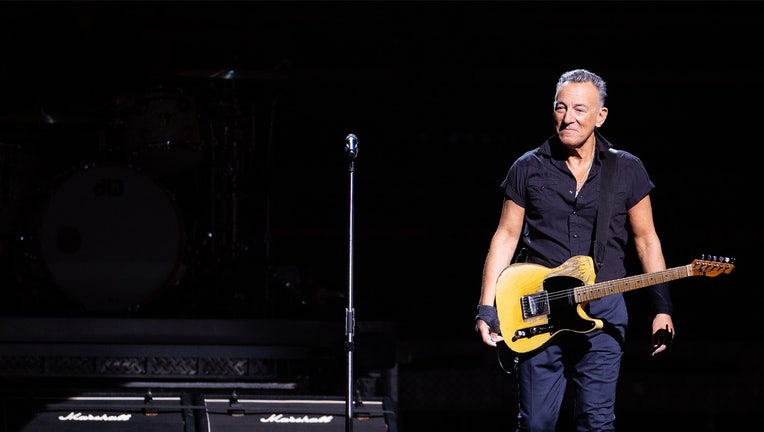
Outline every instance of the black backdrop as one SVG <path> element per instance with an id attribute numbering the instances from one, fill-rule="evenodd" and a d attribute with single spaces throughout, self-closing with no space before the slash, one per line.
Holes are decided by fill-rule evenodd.
<path id="1" fill-rule="evenodd" d="M 550 110 L 555 80 L 566 68 L 587 67 L 608 80 L 610 114 L 602 132 L 618 146 L 641 156 L 657 185 L 653 203 L 669 267 L 684 265 L 703 254 L 737 257 L 738 269 L 715 280 L 696 278 L 675 282 L 676 320 L 684 340 L 750 341 L 759 291 L 742 280 L 752 271 L 752 248 L 760 234 L 754 216 L 752 168 L 756 156 L 761 46 L 753 2 L 286 2 L 7 2 L 2 5 L 0 87 L 3 199 L 4 314 L 57 316 L 266 317 L 342 319 L 348 285 L 349 163 L 343 148 L 347 133 L 359 136 L 359 154 L 355 164 L 355 305 L 359 319 L 397 322 L 401 339 L 473 338 L 472 322 L 484 256 L 501 207 L 499 184 L 512 160 L 551 134 Z M 177 250 L 151 264 L 171 267 L 168 284 L 158 275 L 146 281 L 150 297 L 134 303 L 115 289 L 103 303 L 83 305 L 77 288 L 62 291 L 61 275 L 50 269 L 88 264 L 91 256 L 75 256 L 75 263 L 45 255 L 41 228 L 67 217 L 86 234 L 121 233 L 119 241 L 101 245 L 104 251 L 135 250 L 120 263 L 128 266 L 156 249 Z M 84 186 L 61 189 L 90 166 L 136 169 L 141 193 L 166 192 L 145 229 L 126 213 L 103 227 L 90 225 L 88 207 L 66 208 L 64 217 L 50 210 L 50 200 L 78 197 Z M 87 285 L 121 284 L 106 267 L 86 276 Z M 633 293 L 634 322 L 644 323 L 643 298 Z M 180 247 L 159 221 L 167 220 L 182 233 Z M 179 121 L 168 126 L 156 118 L 167 110 Z M 191 100 L 190 112 L 164 101 Z M 182 139 L 187 128 L 199 128 L 188 143 Z M 168 145 L 144 143 L 145 134 Z"/>
<path id="2" fill-rule="evenodd" d="M 186 243 L 177 255 L 186 273 L 173 279 L 196 277 L 193 266 L 236 266 L 237 278 L 251 278 L 248 290 L 272 282 L 266 268 L 280 267 L 276 283 L 299 277 L 303 289 L 335 297 L 347 289 L 349 165 L 344 152 L 344 136 L 355 132 L 360 142 L 355 178 L 357 288 L 360 313 L 390 318 L 447 309 L 468 320 L 476 297 L 483 257 L 501 200 L 497 186 L 512 159 L 547 136 L 554 81 L 562 70 L 582 66 L 599 73 L 609 81 L 611 114 L 603 132 L 622 148 L 640 155 L 656 181 L 656 215 L 670 265 L 680 265 L 702 253 L 740 256 L 755 230 L 742 201 L 749 158 L 738 153 L 756 151 L 746 127 L 756 125 L 746 106 L 756 100 L 757 51 L 749 3 L 513 2 L 165 2 L 30 2 L 3 5 L 3 101 L 4 188 L 7 253 L 17 258 L 19 233 L 28 235 L 21 251 L 46 269 L 50 265 L 30 250 L 50 197 L 68 198 L 61 186 L 87 165 L 113 163 L 135 167 L 170 195 Z M 195 104 L 188 110 L 173 104 L 180 95 Z M 168 126 L 156 118 L 168 112 L 176 117 Z M 187 144 L 184 133 L 192 126 L 199 130 Z M 217 238 L 214 248 L 204 236 L 212 230 Z M 168 236 L 157 229 L 156 246 Z M 125 219 L 120 229 L 132 229 Z"/>

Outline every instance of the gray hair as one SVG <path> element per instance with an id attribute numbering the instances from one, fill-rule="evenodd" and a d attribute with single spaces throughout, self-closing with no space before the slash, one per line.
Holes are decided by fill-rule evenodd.
<path id="1" fill-rule="evenodd" d="M 586 69 L 575 69 L 563 73 L 560 77 L 557 83 L 555 93 L 555 104 L 561 87 L 566 83 L 571 82 L 581 83 L 590 82 L 598 89 L 600 105 L 604 108 L 607 96 L 607 86 L 605 81 L 598 75 Z"/>

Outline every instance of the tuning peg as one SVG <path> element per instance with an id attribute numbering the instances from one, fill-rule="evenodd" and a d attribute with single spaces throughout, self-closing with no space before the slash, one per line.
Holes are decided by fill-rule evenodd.
<path id="1" fill-rule="evenodd" d="M 702 254 L 700 259 L 705 260 L 719 262 L 723 263 L 734 264 L 735 262 L 735 258 L 733 257 L 727 257 L 717 256 L 708 254 Z"/>

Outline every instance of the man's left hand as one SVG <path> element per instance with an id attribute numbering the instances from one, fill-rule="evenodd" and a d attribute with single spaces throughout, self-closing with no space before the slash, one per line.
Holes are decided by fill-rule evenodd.
<path id="1" fill-rule="evenodd" d="M 652 356 L 654 357 L 667 349 L 673 342 L 676 336 L 671 315 L 667 314 L 657 314 L 654 319 L 652 325 Z"/>

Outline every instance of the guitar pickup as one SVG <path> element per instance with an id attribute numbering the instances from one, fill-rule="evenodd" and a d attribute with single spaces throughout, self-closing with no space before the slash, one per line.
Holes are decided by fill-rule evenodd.
<path id="1" fill-rule="evenodd" d="M 544 333 L 551 333 L 554 327 L 550 324 L 543 325 L 530 327 L 523 329 L 516 330 L 512 338 L 512 341 L 516 341 L 523 338 L 530 338 L 537 335 Z"/>
<path id="2" fill-rule="evenodd" d="M 549 314 L 549 301 L 547 291 L 542 291 L 534 294 L 523 296 L 520 300 L 523 319 L 527 319 L 536 316 Z"/>

